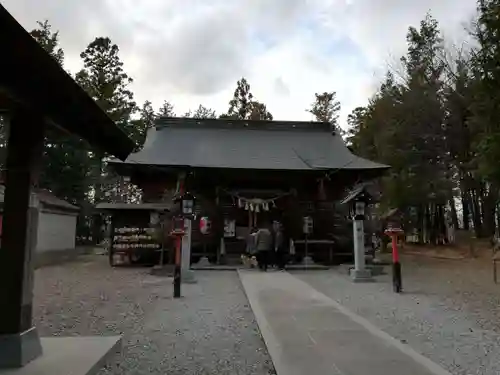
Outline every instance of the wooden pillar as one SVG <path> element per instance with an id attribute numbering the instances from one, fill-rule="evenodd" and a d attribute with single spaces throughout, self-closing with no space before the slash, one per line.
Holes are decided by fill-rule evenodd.
<path id="1" fill-rule="evenodd" d="M 0 316 L 0 368 L 15 367 L 20 367 L 39 356 L 42 352 L 39 338 L 35 329 L 32 325 L 32 313 L 34 270 L 33 259 L 36 243 L 36 235 L 38 212 L 36 205 L 31 196 L 31 188 L 37 177 L 43 150 L 44 132 L 44 123 L 42 119 L 27 112 L 17 111 L 10 116 L 6 166 L 6 183 L 4 201 L 3 235 L 0 253 L 0 297 L 2 301 Z"/>

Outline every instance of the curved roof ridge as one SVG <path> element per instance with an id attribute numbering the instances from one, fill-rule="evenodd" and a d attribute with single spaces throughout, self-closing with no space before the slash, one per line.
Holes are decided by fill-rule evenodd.
<path id="1" fill-rule="evenodd" d="M 211 129 L 226 129 L 230 130 L 237 129 L 261 130 L 300 131 L 317 131 L 333 133 L 331 124 L 327 122 L 287 121 L 250 120 L 232 119 L 202 119 L 179 117 L 159 117 L 155 123 L 155 127 L 159 130 L 166 128 L 188 128 Z"/>

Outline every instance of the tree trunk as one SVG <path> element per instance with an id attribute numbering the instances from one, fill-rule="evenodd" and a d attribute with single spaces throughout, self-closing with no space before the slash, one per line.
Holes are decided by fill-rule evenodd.
<path id="1" fill-rule="evenodd" d="M 448 243 L 447 232 L 446 225 L 445 206 L 446 205 L 443 204 L 439 205 L 439 220 L 440 236 L 441 242 L 443 245 L 447 243 Z"/>
<path id="2" fill-rule="evenodd" d="M 484 231 L 483 235 L 487 237 L 492 237 L 495 233 L 495 227 L 496 229 L 495 220 L 495 215 L 496 211 L 497 199 L 498 194 L 495 186 L 490 186 L 488 193 L 484 195 L 483 203 Z"/>
<path id="3" fill-rule="evenodd" d="M 432 243 L 434 238 L 434 235 L 432 227 L 432 215 L 431 213 L 432 205 L 426 204 L 425 207 L 425 213 L 424 226 L 425 230 L 424 243 Z"/>
<path id="4" fill-rule="evenodd" d="M 435 207 L 437 206 L 433 203 L 428 204 L 427 224 L 428 232 L 430 236 L 429 240 L 432 245 L 435 245 L 437 242 L 436 220 L 436 212 Z"/>
<path id="5" fill-rule="evenodd" d="M 470 228 L 470 196 L 468 190 L 464 189 L 462 189 L 461 193 L 461 197 L 463 220 L 463 229 L 468 231 Z"/>
<path id="6" fill-rule="evenodd" d="M 469 178 L 466 173 L 462 171 L 461 174 L 460 187 L 463 218 L 463 230 L 470 230 L 470 225 L 471 211 L 472 209 L 471 204 L 472 204 L 470 191 L 469 186 Z"/>
<path id="7" fill-rule="evenodd" d="M 484 216 L 484 220 L 483 237 L 491 237 L 494 235 L 495 231 L 495 214 L 496 208 L 494 205 L 492 206 L 488 204 L 485 208 Z"/>
<path id="8" fill-rule="evenodd" d="M 418 241 L 419 245 L 423 245 L 425 242 L 425 214 L 423 205 L 419 205 L 417 209 L 418 210 L 417 215 L 418 216 L 417 223 L 416 227 L 418 235 Z"/>
<path id="9" fill-rule="evenodd" d="M 454 229 L 459 229 L 459 224 L 456 206 L 455 202 L 453 197 L 452 197 L 449 202 L 450 206 L 450 210 L 451 222 Z"/>
<path id="10" fill-rule="evenodd" d="M 474 227 L 475 235 L 479 239 L 482 235 L 483 230 L 482 225 L 482 221 L 480 204 L 479 199 L 477 192 L 473 190 L 471 195 L 471 199 L 472 205 L 471 204 L 472 212 L 472 219 Z"/>
<path id="11" fill-rule="evenodd" d="M 496 230 L 495 232 L 497 235 L 500 231 L 500 204 L 497 204 L 496 209 L 496 227 L 495 225 Z"/>

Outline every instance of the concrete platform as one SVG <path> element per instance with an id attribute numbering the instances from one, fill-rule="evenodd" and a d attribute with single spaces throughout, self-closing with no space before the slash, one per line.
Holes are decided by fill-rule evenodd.
<path id="1" fill-rule="evenodd" d="M 0 369 L 0 375 L 92 375 L 98 372 L 112 356 L 121 351 L 122 336 L 100 336 L 98 337 L 53 337 L 41 338 L 41 342 L 43 351 L 43 355 L 21 368 L 11 369 Z"/>
<path id="2" fill-rule="evenodd" d="M 231 271 L 242 269 L 249 269 L 242 264 L 230 265 L 219 265 L 199 266 L 195 264 L 191 266 L 191 270 L 207 270 L 222 271 L 233 270 Z M 296 270 L 327 270 L 331 267 L 317 264 L 310 265 L 294 264 L 286 265 L 286 269 L 291 271 Z"/>
<path id="3" fill-rule="evenodd" d="M 243 265 L 216 265 L 216 264 L 205 266 L 204 265 L 200 266 L 196 264 L 192 264 L 194 265 L 191 265 L 191 270 L 203 270 L 224 271 L 234 271 L 239 269 L 243 267 Z"/>
<path id="4" fill-rule="evenodd" d="M 300 264 L 291 264 L 286 266 L 286 269 L 291 271 L 296 270 L 312 270 L 310 271 L 317 270 L 328 270 L 330 267 L 319 264 L 313 263 L 315 264 L 306 264 L 308 265 Z"/>
<path id="5" fill-rule="evenodd" d="M 239 275 L 278 375 L 398 375 L 402 374 L 415 375 L 452 375 L 441 367 L 376 327 L 365 319 L 355 314 L 304 282 L 285 272 L 264 273 L 240 270 Z"/>

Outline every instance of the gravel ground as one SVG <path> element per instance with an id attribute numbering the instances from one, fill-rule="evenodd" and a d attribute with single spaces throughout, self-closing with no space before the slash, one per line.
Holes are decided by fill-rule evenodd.
<path id="1" fill-rule="evenodd" d="M 355 284 L 350 281 L 344 268 L 332 271 L 294 272 L 293 274 L 317 289 L 370 321 L 391 335 L 408 344 L 421 353 L 439 364 L 455 375 L 496 375 L 500 373 L 500 285 L 493 284 L 491 262 L 468 260 L 439 260 L 408 256 L 403 258 L 403 280 L 404 294 L 398 295 L 392 292 L 391 280 L 389 275 L 377 277 L 377 284 Z"/>
<path id="2" fill-rule="evenodd" d="M 198 283 L 183 286 L 184 298 L 173 300 L 171 279 L 150 276 L 146 268 L 109 268 L 106 257 L 92 256 L 73 263 L 36 270 L 34 314 L 35 323 L 42 336 L 103 335 L 124 334 L 124 353 L 100 371 L 100 375 L 121 374 L 156 374 L 183 375 L 226 374 L 267 375 L 275 372 L 238 278 L 236 272 L 196 272 Z"/>

